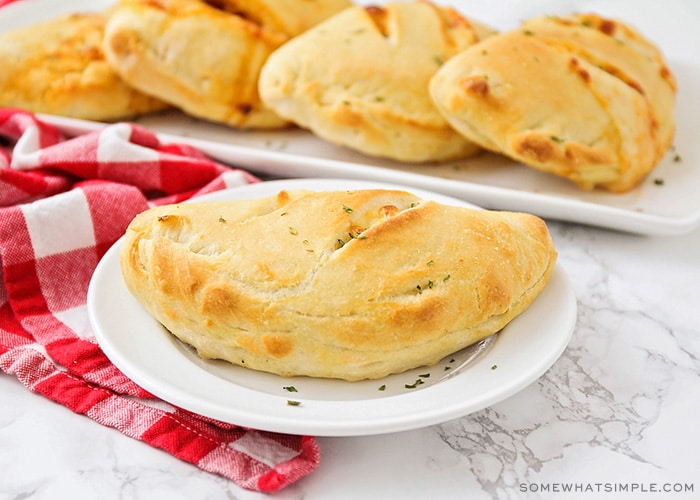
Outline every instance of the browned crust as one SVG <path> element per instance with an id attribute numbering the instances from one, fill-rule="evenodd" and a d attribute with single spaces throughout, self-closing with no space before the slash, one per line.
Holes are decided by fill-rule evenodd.
<path id="1" fill-rule="evenodd" d="M 290 201 L 281 205 L 277 196 L 259 204 L 260 210 L 250 210 L 245 201 L 160 207 L 138 216 L 130 226 L 121 253 L 122 272 L 130 290 L 158 320 L 180 339 L 195 346 L 202 357 L 212 357 L 279 374 L 353 379 L 377 378 L 434 362 L 498 330 L 528 307 L 545 286 L 557 257 L 544 221 L 531 215 L 466 209 L 425 202 L 404 192 L 368 190 L 310 194 L 286 193 Z"/>

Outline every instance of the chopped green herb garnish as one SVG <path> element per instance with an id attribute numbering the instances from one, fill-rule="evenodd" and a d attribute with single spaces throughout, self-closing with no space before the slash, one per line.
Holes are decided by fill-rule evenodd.
<path id="1" fill-rule="evenodd" d="M 289 226 L 289 233 L 293 235 L 297 235 L 298 233 L 297 229 L 295 227 Z"/>
<path id="2" fill-rule="evenodd" d="M 350 207 L 346 205 L 343 205 L 342 207 L 345 212 L 348 213 L 352 213 L 353 211 L 354 210 Z"/>
<path id="3" fill-rule="evenodd" d="M 451 275 L 449 274 L 447 275 L 443 278 L 443 282 L 444 282 L 448 281 L 451 277 Z"/>
<path id="4" fill-rule="evenodd" d="M 412 384 L 405 384 L 405 388 L 408 389 L 414 389 L 418 387 L 419 385 L 424 384 L 424 381 L 423 380 L 419 378 Z"/>
<path id="5" fill-rule="evenodd" d="M 221 223 L 226 223 L 226 219 L 221 216 L 220 215 L 218 221 Z"/>
<path id="6" fill-rule="evenodd" d="M 422 294 L 423 291 L 421 286 L 419 285 L 416 286 L 416 287 L 419 294 Z"/>
<path id="7" fill-rule="evenodd" d="M 378 389 L 380 391 L 385 391 L 386 387 L 386 385 L 385 384 L 381 385 Z"/>
<path id="8" fill-rule="evenodd" d="M 431 266 L 435 263 L 433 262 L 435 261 L 432 260 L 428 261 L 426 265 L 429 266 Z"/>
<path id="9" fill-rule="evenodd" d="M 659 186 L 664 185 L 665 182 L 663 178 L 657 178 L 655 179 L 654 180 L 654 184 Z"/>
<path id="10" fill-rule="evenodd" d="M 301 402 L 300 401 L 288 400 L 287 401 L 287 405 L 292 406 L 300 406 L 301 404 Z"/>
<path id="11" fill-rule="evenodd" d="M 491 370 L 493 370 L 497 369 L 497 365 L 495 364 L 491 366 Z"/>
<path id="12" fill-rule="evenodd" d="M 434 284 L 435 283 L 431 280 L 429 280 L 428 284 L 428 288 L 431 289 L 433 288 Z"/>
<path id="13" fill-rule="evenodd" d="M 563 143 L 564 141 L 565 140 L 555 135 L 553 135 L 549 137 L 551 140 L 557 143 Z"/>
<path id="14" fill-rule="evenodd" d="M 670 150 L 673 154 L 672 160 L 677 163 L 681 161 L 682 159 L 680 155 L 677 151 L 675 145 L 671 145 L 670 148 Z"/>
<path id="15" fill-rule="evenodd" d="M 295 386 L 286 386 L 282 388 L 289 392 L 298 392 L 298 391 Z"/>
<path id="16" fill-rule="evenodd" d="M 341 248 L 345 245 L 345 243 L 342 239 L 338 239 L 337 241 L 340 249 Z"/>
<path id="17" fill-rule="evenodd" d="M 426 374 L 422 374 L 418 375 L 418 377 L 423 378 L 428 378 L 430 377 L 430 373 L 424 373 Z"/>

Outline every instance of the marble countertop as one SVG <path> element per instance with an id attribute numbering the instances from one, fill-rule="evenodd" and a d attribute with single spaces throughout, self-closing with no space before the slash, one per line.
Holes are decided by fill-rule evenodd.
<path id="1" fill-rule="evenodd" d="M 558 222 L 549 222 L 562 266 L 573 284 L 578 302 L 578 321 L 569 346 L 558 361 L 541 378 L 517 394 L 493 406 L 461 418 L 418 430 L 369 437 L 319 438 L 322 455 L 321 466 L 305 478 L 274 496 L 280 499 L 431 498 L 435 499 L 604 498 L 700 498 L 700 325 L 700 230 L 677 237 L 646 237 Z M 196 499 L 258 499 L 268 495 L 249 492 L 222 478 L 207 473 L 25 390 L 15 378 L 0 374 L 0 499 Z M 572 487 L 575 494 L 563 492 Z"/>

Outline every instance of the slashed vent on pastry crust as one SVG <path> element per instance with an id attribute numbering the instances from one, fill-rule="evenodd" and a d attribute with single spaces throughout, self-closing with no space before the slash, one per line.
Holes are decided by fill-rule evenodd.
<path id="1" fill-rule="evenodd" d="M 128 288 L 150 313 L 178 338 L 196 348 L 199 355 L 285 376 L 303 375 L 353 380 L 378 378 L 433 363 L 499 330 L 529 306 L 547 284 L 557 256 L 544 221 L 532 215 L 471 209 L 426 201 L 403 191 L 381 190 L 323 192 L 283 191 L 279 195 L 257 200 L 197 203 L 157 207 L 137 216 L 128 229 L 121 252 L 122 271 Z"/>
<path id="2" fill-rule="evenodd" d="M 675 129 L 674 111 L 676 82 L 660 51 L 639 33 L 623 23 L 591 14 L 578 14 L 569 16 L 547 16 L 527 20 L 517 29 L 494 36 L 468 49 L 445 64 L 432 79 L 430 86 L 431 96 L 442 113 L 455 129 L 484 148 L 506 155 L 531 167 L 569 179 L 585 190 L 600 188 L 613 192 L 626 192 L 636 186 L 654 168 L 671 145 Z"/>

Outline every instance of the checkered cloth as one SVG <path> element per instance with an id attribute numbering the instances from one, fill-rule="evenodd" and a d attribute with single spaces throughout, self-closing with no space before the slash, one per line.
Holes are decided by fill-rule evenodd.
<path id="1" fill-rule="evenodd" d="M 313 471 L 319 464 L 319 449 L 314 437 L 285 435 L 248 429 L 196 415 L 158 400 L 122 374 L 104 355 L 93 336 L 86 311 L 86 297 L 89 280 L 101 256 L 122 235 L 133 216 L 151 206 L 183 200 L 208 192 L 259 181 L 248 173 L 218 164 L 185 144 L 162 144 L 153 132 L 128 123 L 109 125 L 100 131 L 66 139 L 59 131 L 26 112 L 0 108 L 0 261 L 2 266 L 0 288 L 0 370 L 15 376 L 30 390 L 129 436 L 164 450 L 207 471 L 225 476 L 244 488 L 267 492 L 277 491 Z"/>

